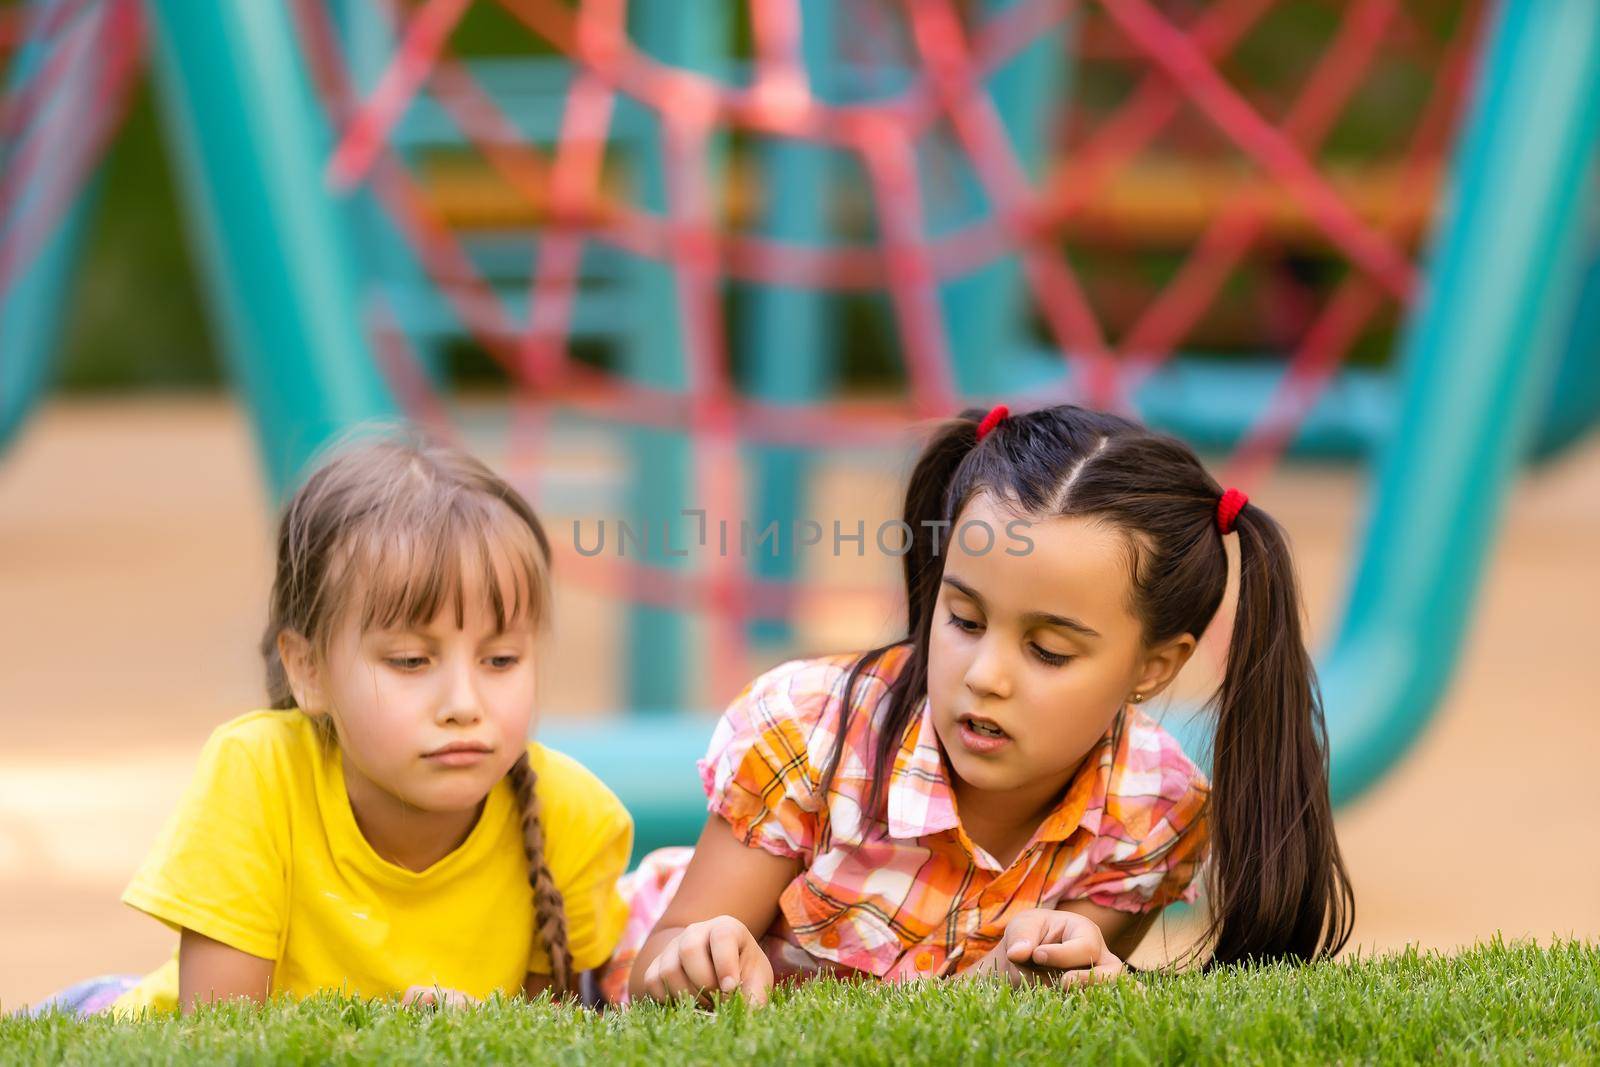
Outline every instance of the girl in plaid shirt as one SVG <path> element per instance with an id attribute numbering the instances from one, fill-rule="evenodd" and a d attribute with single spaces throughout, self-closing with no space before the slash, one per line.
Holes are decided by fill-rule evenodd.
<path id="1" fill-rule="evenodd" d="M 971 410 L 939 427 L 914 468 L 905 500 L 907 636 L 865 653 L 788 662 L 754 680 L 723 715 L 701 769 L 710 815 L 696 848 L 654 852 L 624 881 L 632 916 L 604 986 L 614 1000 L 742 992 L 758 1004 L 776 979 L 822 972 L 893 979 L 989 974 L 1068 986 L 1114 978 L 1166 903 L 1194 900 L 1203 859 L 1211 915 L 1205 942 L 1215 963 L 1335 954 L 1349 937 L 1354 904 L 1332 825 L 1321 697 L 1301 633 L 1300 597 L 1282 529 L 1236 490 L 1224 491 L 1185 444 L 1120 417 L 1063 405 L 1017 415 Z M 1139 705 L 1170 686 L 1223 602 L 1228 567 L 1223 537 L 1239 533 L 1239 600 L 1223 682 L 1215 696 L 1214 782 L 1208 780 Z"/>

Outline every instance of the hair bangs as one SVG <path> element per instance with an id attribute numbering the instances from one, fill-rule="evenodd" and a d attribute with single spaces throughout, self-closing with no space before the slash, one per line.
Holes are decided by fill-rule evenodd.
<path id="1" fill-rule="evenodd" d="M 547 577 L 535 536 L 511 510 L 498 502 L 465 494 L 455 494 L 430 514 L 393 514 L 371 513 L 361 533 L 351 533 L 335 599 L 356 609 L 360 632 L 394 629 L 423 629 L 448 610 L 457 628 L 464 628 L 469 596 L 481 597 L 480 605 L 495 622 L 496 632 L 505 632 L 525 622 L 538 630 L 547 616 Z"/>

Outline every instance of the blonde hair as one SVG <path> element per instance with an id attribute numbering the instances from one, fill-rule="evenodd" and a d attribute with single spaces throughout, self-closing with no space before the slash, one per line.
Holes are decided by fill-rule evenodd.
<path id="1" fill-rule="evenodd" d="M 464 622 L 463 560 L 474 557 L 488 579 L 483 583 L 499 629 L 527 613 L 538 628 L 548 619 L 551 548 L 542 524 L 522 496 L 481 462 L 462 451 L 434 443 L 402 429 L 364 427 L 335 444 L 284 508 L 278 531 L 276 568 L 262 648 L 270 706 L 279 710 L 297 707 L 278 648 L 278 635 L 289 629 L 303 636 L 322 660 L 345 613 L 359 608 L 359 628 L 426 624 L 453 601 L 458 626 Z M 574 989 L 563 899 L 546 862 L 536 775 L 524 750 L 506 775 L 521 813 L 521 828 L 539 938 L 551 962 L 553 993 L 564 997 Z M 509 605 L 496 577 L 495 548 L 509 558 L 513 594 Z"/>

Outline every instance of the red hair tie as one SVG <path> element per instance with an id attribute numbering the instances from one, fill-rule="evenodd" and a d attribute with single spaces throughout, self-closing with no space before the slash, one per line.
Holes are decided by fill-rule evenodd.
<path id="1" fill-rule="evenodd" d="M 1222 495 L 1219 501 L 1217 509 L 1217 523 L 1220 531 L 1224 536 L 1232 531 L 1236 518 L 1249 499 L 1244 493 L 1234 488 L 1228 488 Z"/>
<path id="2" fill-rule="evenodd" d="M 977 430 L 977 440 L 981 442 L 987 434 L 1009 415 L 1009 408 L 1004 404 L 996 404 L 988 413 L 979 424 Z"/>

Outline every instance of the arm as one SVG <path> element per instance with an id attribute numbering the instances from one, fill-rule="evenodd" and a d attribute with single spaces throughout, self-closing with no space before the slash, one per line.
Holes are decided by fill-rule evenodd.
<path id="1" fill-rule="evenodd" d="M 709 816 L 676 895 L 639 951 L 632 968 L 629 984 L 630 996 L 658 999 L 741 987 L 754 1003 L 762 1003 L 772 980 L 771 966 L 755 941 L 776 919 L 780 894 L 800 871 L 800 859 L 781 856 L 741 843 L 726 820 L 714 814 Z"/>
<path id="2" fill-rule="evenodd" d="M 275 961 L 254 956 L 188 929 L 182 929 L 179 951 L 179 1005 L 184 1014 L 192 1012 L 198 1003 L 243 997 L 261 1004 L 269 993 Z"/>

